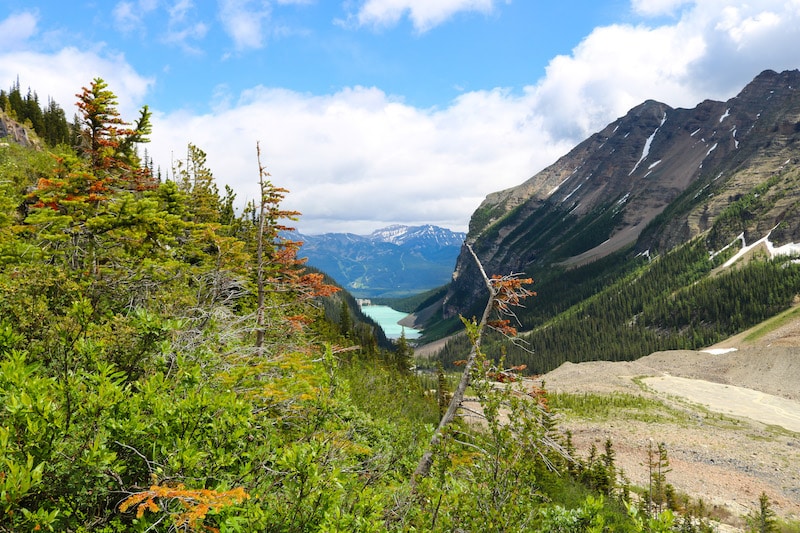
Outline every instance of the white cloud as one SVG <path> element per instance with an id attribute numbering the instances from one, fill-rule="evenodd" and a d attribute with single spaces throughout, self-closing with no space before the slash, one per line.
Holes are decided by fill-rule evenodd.
<path id="1" fill-rule="evenodd" d="M 16 52 L 0 53 L 0 79 L 15 80 L 18 75 L 23 89 L 28 86 L 37 91 L 41 102 L 46 103 L 46 98 L 51 97 L 64 108 L 69 120 L 75 111 L 74 104 L 77 99 L 75 95 L 81 92 L 82 86 L 88 86 L 95 77 L 102 77 L 118 97 L 119 108 L 123 117 L 131 120 L 135 118 L 147 92 L 155 80 L 139 75 L 121 55 L 102 55 L 94 51 L 79 50 L 75 48 L 65 48 L 55 53 L 49 54 L 33 52 Z"/>
<path id="2" fill-rule="evenodd" d="M 31 12 L 23 12 L 16 14 L 12 14 L 0 23 L 0 49 L 5 50 L 12 50 L 17 49 L 36 33 L 38 18 L 38 14 Z"/>
<path id="3" fill-rule="evenodd" d="M 469 215 L 489 192 L 518 183 L 568 148 L 552 142 L 535 121 L 520 122 L 529 106 L 530 95 L 514 96 L 500 90 L 465 94 L 442 110 L 425 110 L 412 107 L 374 88 L 354 87 L 330 95 L 312 96 L 284 90 L 259 87 L 245 93 L 236 105 L 213 115 L 193 116 L 181 112 L 156 117 L 151 154 L 161 163 L 182 155 L 189 141 L 208 152 L 208 162 L 219 182 L 231 184 L 240 194 L 239 199 L 254 198 L 257 192 L 256 180 L 255 143 L 261 141 L 263 162 L 267 165 L 275 183 L 291 190 L 285 206 L 304 212 L 299 227 L 305 232 L 346 231 L 368 231 L 392 222 L 432 223 L 464 229 Z"/>
<path id="4" fill-rule="evenodd" d="M 551 61 L 546 70 L 546 77 L 534 88 L 537 95 L 534 113 L 543 117 L 546 126 L 556 138 L 571 139 L 582 139 L 648 98 L 662 101 L 671 105 L 692 106 L 699 102 L 697 93 L 688 89 L 688 66 L 703 55 L 705 46 L 702 37 L 684 35 L 675 27 L 652 28 L 641 26 L 614 25 L 596 29 L 568 56 L 558 56 Z"/>
<path id="5" fill-rule="evenodd" d="M 195 14 L 196 9 L 192 0 L 178 0 L 168 7 L 168 20 L 167 31 L 163 41 L 178 45 L 186 51 L 192 53 L 199 53 L 199 50 L 194 42 L 202 40 L 206 35 L 208 31 L 208 25 L 200 21 L 196 20 L 191 16 Z"/>
<path id="6" fill-rule="evenodd" d="M 417 31 L 424 32 L 446 21 L 459 12 L 469 12 L 473 11 L 488 13 L 492 11 L 498 0 L 367 0 L 350 20 L 355 20 L 358 25 L 382 27 L 395 25 L 407 14 L 413 25 Z"/>
<path id="7" fill-rule="evenodd" d="M 124 33 L 128 33 L 137 30 L 143 29 L 143 20 L 146 15 L 156 9 L 158 5 L 156 0 L 138 0 L 137 2 L 129 1 L 121 1 L 117 3 L 112 12 L 112 15 L 116 28 Z"/>
<path id="8" fill-rule="evenodd" d="M 268 2 L 261 2 L 250 0 L 220 0 L 219 5 L 219 17 L 226 32 L 233 40 L 237 50 L 254 49 L 260 48 L 264 45 L 265 33 L 265 22 L 269 19 L 270 11 Z"/>
<path id="9" fill-rule="evenodd" d="M 766 69 L 779 70 L 800 68 L 800 48 L 788 43 L 800 42 L 800 0 L 761 0 L 756 3 L 747 4 L 725 0 L 696 0 L 689 2 L 681 0 L 643 0 L 633 3 L 634 7 L 647 8 L 654 14 L 657 7 L 683 8 L 678 19 L 669 24 L 654 26 L 613 25 L 596 28 L 567 56 L 558 56 L 549 62 L 545 77 L 534 87 L 537 95 L 533 113 L 542 117 L 549 132 L 557 139 L 581 140 L 646 99 L 655 99 L 676 107 L 693 107 L 703 99 L 729 99 L 760 72 Z"/>

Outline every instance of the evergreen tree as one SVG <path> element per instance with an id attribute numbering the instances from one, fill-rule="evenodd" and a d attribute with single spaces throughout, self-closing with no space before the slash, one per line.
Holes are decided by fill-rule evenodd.
<path id="1" fill-rule="evenodd" d="M 148 136 L 151 130 L 150 119 L 151 114 L 147 106 L 143 107 L 138 118 L 133 127 L 121 119 L 118 112 L 116 95 L 108 87 L 107 83 L 100 78 L 95 78 L 89 88 L 84 87 L 78 98 L 77 105 L 82 115 L 79 120 L 80 136 L 79 153 L 88 159 L 93 174 L 96 180 L 95 185 L 105 192 L 110 187 L 129 190 L 142 190 L 153 187 L 152 178 L 146 168 L 141 168 L 136 149 L 137 144 L 149 142 Z"/>
<path id="2" fill-rule="evenodd" d="M 38 134 L 42 137 L 45 137 L 46 130 L 45 125 L 44 118 L 37 94 L 29 89 L 24 101 L 24 108 L 20 118 L 34 130 Z"/>
<path id="3" fill-rule="evenodd" d="M 44 132 L 42 136 L 49 146 L 55 146 L 59 144 L 70 144 L 70 128 L 65 116 L 64 110 L 53 100 L 49 99 L 47 108 L 43 114 Z"/>
<path id="4" fill-rule="evenodd" d="M 393 357 L 397 368 L 406 371 L 410 370 L 413 366 L 414 362 L 414 351 L 407 341 L 404 328 L 401 331 L 401 335 L 398 339 L 395 345 L 396 347 Z"/>
<path id="5" fill-rule="evenodd" d="M 346 338 L 350 338 L 352 334 L 353 325 L 349 307 L 346 300 L 342 298 L 340 309 L 339 331 L 342 336 Z"/>
<path id="6" fill-rule="evenodd" d="M 769 498 L 767 494 L 762 492 L 759 498 L 759 507 L 758 511 L 749 515 L 747 519 L 748 527 L 748 533 L 775 533 L 779 531 L 775 513 L 771 506 Z"/>

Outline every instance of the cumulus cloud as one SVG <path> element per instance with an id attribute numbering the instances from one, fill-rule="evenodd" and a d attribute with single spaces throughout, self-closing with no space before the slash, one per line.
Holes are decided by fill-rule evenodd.
<path id="1" fill-rule="evenodd" d="M 261 2 L 250 0 L 221 0 L 219 4 L 219 17 L 226 32 L 233 40 L 237 50 L 254 49 L 260 48 L 264 45 L 266 27 L 265 22 L 269 19 L 270 11 L 268 2 Z"/>
<path id="2" fill-rule="evenodd" d="M 18 76 L 23 87 L 29 86 L 38 92 L 41 101 L 46 102 L 46 97 L 51 97 L 65 109 L 66 114 L 70 119 L 75 110 L 73 105 L 77 99 L 75 95 L 80 92 L 82 86 L 87 86 L 94 78 L 99 76 L 105 80 L 118 96 L 119 108 L 124 117 L 134 118 L 154 80 L 139 74 L 128 64 L 122 55 L 102 55 L 95 51 L 87 51 L 69 47 L 54 53 L 22 52 L 12 52 L 0 53 L 0 79 L 13 80 Z"/>
<path id="3" fill-rule="evenodd" d="M 546 70 L 546 75 L 534 89 L 537 95 L 533 113 L 542 117 L 548 130 L 558 139 L 580 139 L 598 129 L 636 105 L 649 98 L 680 106 L 692 106 L 699 101 L 695 91 L 688 91 L 688 66 L 703 56 L 705 45 L 701 36 L 686 36 L 675 27 L 650 28 L 642 26 L 615 25 L 596 29 L 568 56 L 558 56 L 551 61 Z"/>
<path id="4" fill-rule="evenodd" d="M 38 18 L 38 14 L 31 12 L 23 12 L 8 16 L 6 19 L 0 22 L 0 49 L 7 50 L 17 49 L 23 43 L 36 33 Z"/>
<path id="5" fill-rule="evenodd" d="M 726 99 L 731 97 L 762 70 L 796 69 L 800 64 L 799 48 L 786 44 L 800 41 L 800 1 L 762 0 L 757 3 L 746 4 L 724 0 L 640 0 L 632 5 L 655 13 L 658 7 L 683 7 L 680 17 L 667 25 L 612 25 L 596 28 L 570 54 L 556 57 L 547 66 L 546 75 L 533 89 L 537 94 L 532 114 L 543 117 L 545 125 L 555 139 L 582 139 L 646 99 L 655 99 L 676 107 L 692 107 L 704 99 Z"/>
<path id="6" fill-rule="evenodd" d="M 693 85 L 702 91 L 713 95 L 723 93 L 726 87 L 742 83 L 746 74 L 753 74 L 767 68 L 777 71 L 800 68 L 800 49 L 794 44 L 800 41 L 800 0 L 762 0 L 753 3 L 719 2 L 698 2 L 682 23 L 687 32 L 702 33 L 706 44 L 706 52 L 688 67 Z"/>
<path id="7" fill-rule="evenodd" d="M 181 157 L 189 141 L 208 151 L 208 162 L 220 182 L 231 184 L 240 194 L 240 200 L 257 196 L 255 142 L 261 143 L 263 157 L 276 183 L 291 190 L 286 206 L 303 212 L 300 229 L 310 233 L 330 231 L 363 231 L 398 221 L 412 224 L 433 223 L 464 229 L 468 215 L 489 192 L 516 184 L 568 147 L 552 142 L 535 121 L 520 122 L 530 104 L 530 95 L 514 96 L 502 90 L 468 93 L 442 109 L 417 109 L 375 88 L 353 87 L 328 95 L 314 96 L 278 89 L 259 87 L 245 93 L 236 105 L 213 115 L 194 116 L 180 112 L 157 117 L 151 154 L 162 162 Z M 168 146 L 174 147 L 174 154 L 158 151 Z"/>
<path id="8" fill-rule="evenodd" d="M 418 32 L 425 32 L 449 19 L 457 13 L 474 11 L 487 13 L 492 11 L 498 0 L 366 0 L 351 19 L 357 24 L 363 26 L 385 27 L 397 24 L 406 14 Z"/>

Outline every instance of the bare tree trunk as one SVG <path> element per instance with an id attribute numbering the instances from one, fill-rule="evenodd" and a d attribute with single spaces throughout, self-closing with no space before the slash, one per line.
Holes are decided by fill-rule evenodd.
<path id="1" fill-rule="evenodd" d="M 257 355 L 261 357 L 265 334 L 264 316 L 265 294 L 264 265 L 264 228 L 266 216 L 265 210 L 266 204 L 264 190 L 264 182 L 265 170 L 262 165 L 260 155 L 261 155 L 260 146 L 257 142 L 257 158 L 259 170 L 260 205 L 257 251 L 257 300 L 256 323 L 256 343 Z"/>
<path id="2" fill-rule="evenodd" d="M 472 348 L 467 358 L 464 370 L 459 383 L 453 395 L 447 410 L 440 421 L 430 440 L 428 449 L 421 458 L 411 480 L 411 486 L 413 491 L 419 478 L 427 477 L 433 464 L 433 457 L 434 451 L 440 442 L 445 429 L 454 419 L 463 401 L 466 389 L 469 385 L 472 369 L 480 349 L 483 329 L 485 328 L 491 312 L 495 305 L 495 299 L 498 292 L 489 279 L 480 261 L 470 244 L 465 244 L 477 263 L 486 286 L 489 291 L 489 298 L 476 331 L 477 335 L 473 342 Z"/>

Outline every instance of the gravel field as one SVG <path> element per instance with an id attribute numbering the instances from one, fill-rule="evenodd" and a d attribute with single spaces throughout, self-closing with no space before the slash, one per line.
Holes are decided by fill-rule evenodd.
<path id="1" fill-rule="evenodd" d="M 666 444 L 671 469 L 666 478 L 679 491 L 704 500 L 734 525 L 742 526 L 741 517 L 757 507 L 759 495 L 766 491 L 780 517 L 800 519 L 800 346 L 795 345 L 797 326 L 790 325 L 765 337 L 757 343 L 747 345 L 734 338 L 707 351 L 678 351 L 658 352 L 633 362 L 593 362 L 577 364 L 567 363 L 542 377 L 549 392 L 592 393 L 607 394 L 625 392 L 655 398 L 686 414 L 680 423 L 643 422 L 626 418 L 598 421 L 563 418 L 560 425 L 565 430 L 569 429 L 579 450 L 585 454 L 594 442 L 600 449 L 607 438 L 611 438 L 618 455 L 618 464 L 634 484 L 645 486 L 648 478 L 646 463 L 648 442 L 652 441 Z"/>
<path id="2" fill-rule="evenodd" d="M 588 420 L 561 416 L 559 428 L 571 431 L 578 453 L 585 457 L 593 443 L 601 450 L 607 438 L 611 439 L 617 455 L 617 464 L 634 485 L 647 486 L 649 473 L 646 466 L 648 443 L 665 443 L 671 467 L 666 479 L 680 492 L 703 501 L 722 521 L 717 527 L 720 532 L 744 531 L 744 516 L 758 508 L 758 500 L 762 492 L 768 495 L 778 516 L 800 521 L 800 323 L 799 319 L 782 326 L 754 341 L 746 341 L 748 331 L 700 352 L 686 350 L 657 352 L 633 362 L 605 362 L 567 363 L 537 379 L 552 393 L 636 394 L 662 401 L 671 411 L 681 413 L 679 421 L 663 422 L 643 421 L 624 416 L 603 420 Z M 432 356 L 446 340 L 417 349 L 419 355 Z M 479 405 L 470 402 L 470 408 L 480 410 Z"/>

